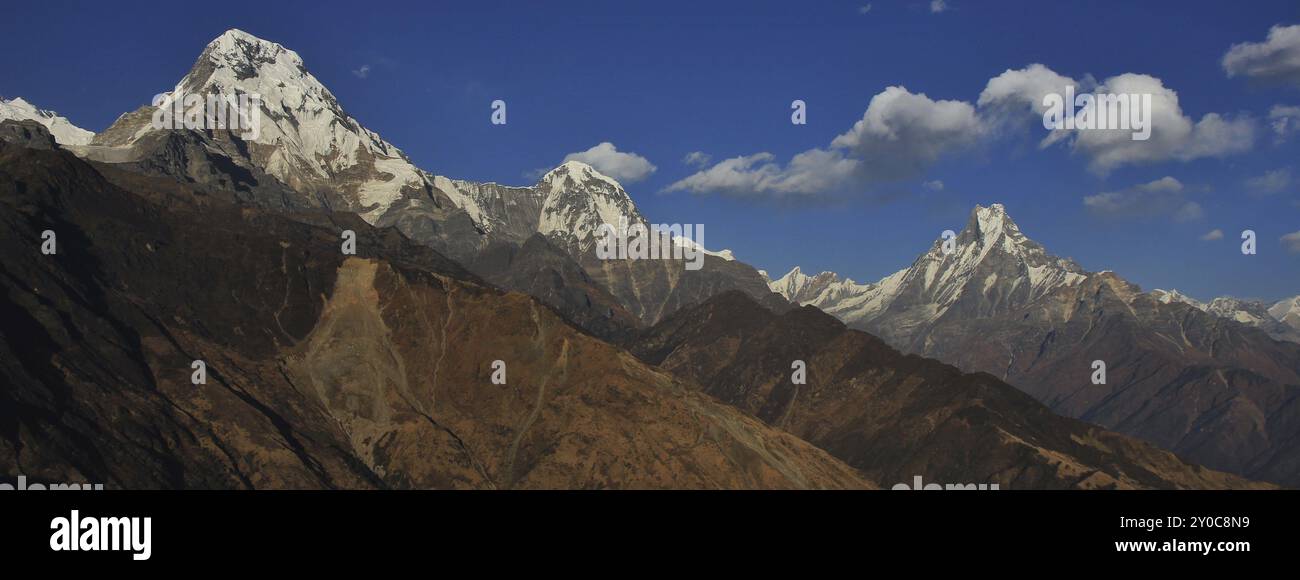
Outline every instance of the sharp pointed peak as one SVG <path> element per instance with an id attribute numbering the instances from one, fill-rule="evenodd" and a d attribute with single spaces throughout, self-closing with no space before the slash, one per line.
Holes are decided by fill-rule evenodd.
<path id="1" fill-rule="evenodd" d="M 303 64 L 301 57 L 295 52 L 276 42 L 265 39 L 236 28 L 230 28 L 208 43 L 205 52 L 215 63 L 233 66 L 273 63 L 282 57 L 287 58 L 290 65 L 300 68 Z"/>
<path id="2" fill-rule="evenodd" d="M 970 214 L 970 220 L 983 224 L 996 222 L 1003 223 L 1013 222 L 1004 205 L 1000 203 L 993 203 L 987 206 L 977 204 L 972 210 Z"/>
<path id="3" fill-rule="evenodd" d="M 964 234 L 981 239 L 989 239 L 1005 233 L 1015 240 L 1022 237 L 1019 227 L 1009 214 L 1002 203 L 993 203 L 987 206 L 977 204 L 970 213 Z"/>
<path id="4" fill-rule="evenodd" d="M 1167 290 L 1156 288 L 1149 293 L 1154 296 L 1157 301 L 1165 303 L 1179 302 L 1191 305 L 1203 310 L 1206 308 L 1207 303 L 1196 299 L 1185 294 L 1175 289 L 1171 288 Z"/>
<path id="5" fill-rule="evenodd" d="M 251 44 L 267 44 L 277 46 L 282 46 L 277 43 L 259 37 L 237 28 L 232 28 L 227 30 L 215 38 L 208 44 L 227 44 L 239 41 Z"/>

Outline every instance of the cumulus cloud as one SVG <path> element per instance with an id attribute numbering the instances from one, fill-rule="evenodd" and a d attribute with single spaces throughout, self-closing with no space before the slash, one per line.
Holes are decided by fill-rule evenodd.
<path id="1" fill-rule="evenodd" d="M 1099 83 L 1087 76 L 1080 81 L 1059 74 L 1040 64 L 1033 64 L 1022 69 L 1007 71 L 989 81 L 979 99 L 979 106 L 995 121 L 1014 119 L 1016 110 L 1032 112 L 1040 121 L 1045 110 L 1044 95 L 1063 94 L 1067 86 L 1074 86 L 1076 94 L 1090 92 L 1130 95 L 1151 94 L 1150 138 L 1141 142 L 1132 139 L 1133 131 L 1120 129 L 1053 130 L 1039 143 L 1043 148 L 1064 141 L 1075 151 L 1089 158 L 1092 171 L 1103 174 L 1123 165 L 1151 163 L 1171 160 L 1186 161 L 1209 157 L 1219 157 L 1248 151 L 1254 144 L 1255 122 L 1248 118 L 1231 119 L 1212 112 L 1195 121 L 1182 112 L 1177 92 L 1164 86 L 1162 80 L 1149 75 L 1129 73 L 1118 75 Z"/>
<path id="2" fill-rule="evenodd" d="M 363 79 L 367 78 L 371 70 L 371 66 L 368 64 L 364 64 L 360 68 L 352 70 L 352 74 L 359 78 Z"/>
<path id="3" fill-rule="evenodd" d="M 1291 136 L 1300 132 L 1300 106 L 1290 106 L 1276 105 L 1271 108 L 1269 115 L 1269 122 L 1275 136 L 1275 143 L 1283 143 Z"/>
<path id="4" fill-rule="evenodd" d="M 1084 198 L 1084 206 L 1096 216 L 1111 218 L 1134 218 L 1169 217 L 1178 222 L 1185 222 L 1200 219 L 1205 214 L 1199 204 L 1186 198 L 1184 185 L 1175 178 L 1167 176 L 1158 180 L 1116 191 L 1098 193 Z"/>
<path id="5" fill-rule="evenodd" d="M 1283 236 L 1280 239 L 1289 252 L 1294 253 L 1300 253 L 1300 231 L 1290 233 Z"/>
<path id="6" fill-rule="evenodd" d="M 1095 83 L 1091 78 L 1085 78 L 1083 82 L 1060 74 L 1041 64 L 1035 63 L 1021 69 L 1009 69 L 988 81 L 978 100 L 979 107 L 1004 113 L 1028 105 L 1035 113 L 1042 114 L 1048 109 L 1043 103 L 1043 96 L 1053 93 L 1062 93 L 1067 86 L 1075 86 L 1077 90 L 1091 90 Z"/>
<path id="7" fill-rule="evenodd" d="M 836 188 L 851 178 L 858 161 L 845 158 L 840 152 L 813 149 L 794 156 L 788 164 L 782 165 L 776 162 L 774 156 L 766 152 L 728 159 L 667 186 L 666 191 L 688 191 L 698 193 L 713 192 L 737 196 L 762 196 L 781 197 L 793 195 L 817 195 Z"/>
<path id="8" fill-rule="evenodd" d="M 984 126 L 971 103 L 954 100 L 933 100 L 922 93 L 912 93 L 902 86 L 893 86 L 874 96 L 862 118 L 846 133 L 834 138 L 832 148 L 841 149 L 861 162 L 861 168 L 869 179 L 876 181 L 891 181 L 918 175 L 945 154 L 974 144 L 984 133 Z"/>
<path id="9" fill-rule="evenodd" d="M 611 142 L 603 142 L 585 151 L 573 153 L 566 156 L 563 161 L 579 161 L 590 165 L 598 171 L 624 183 L 631 183 L 643 180 L 658 169 L 644 157 L 630 152 L 620 152 Z"/>
<path id="10" fill-rule="evenodd" d="M 1215 241 L 1224 239 L 1224 234 L 1222 230 L 1216 228 L 1205 234 L 1200 236 L 1200 240 L 1205 241 Z"/>
<path id="11" fill-rule="evenodd" d="M 1291 168 L 1282 168 L 1268 171 L 1259 176 L 1247 179 L 1245 183 L 1248 188 L 1255 192 L 1267 195 L 1279 193 L 1286 190 L 1291 186 L 1292 180 Z"/>
<path id="12" fill-rule="evenodd" d="M 862 118 L 847 132 L 836 137 L 828 147 L 811 149 L 795 155 L 787 164 L 781 165 L 772 154 L 766 152 L 728 159 L 668 186 L 665 191 L 715 192 L 736 195 L 806 195 L 827 193 L 851 187 L 910 178 L 921 174 L 945 154 L 975 143 L 983 133 L 983 127 L 972 105 L 961 101 L 933 100 L 923 94 L 915 94 L 902 87 L 890 87 L 872 98 Z"/>
<path id="13" fill-rule="evenodd" d="M 1283 26 L 1277 25 L 1270 28 L 1266 39 L 1262 42 L 1246 42 L 1233 45 L 1222 58 L 1222 66 L 1229 77 L 1243 76 L 1252 80 L 1275 83 L 1287 83 L 1300 86 L 1300 25 Z"/>
<path id="14" fill-rule="evenodd" d="M 690 166 L 701 167 L 706 166 L 711 162 L 712 158 L 709 154 L 699 151 L 694 151 L 687 154 L 683 159 L 683 163 Z"/>
<path id="15" fill-rule="evenodd" d="M 1040 141 L 1041 148 L 1061 143 L 1088 160 L 1090 169 L 1104 175 L 1120 166 L 1221 157 L 1248 151 L 1255 142 L 1256 121 L 1247 117 L 1231 118 L 1211 112 L 1196 120 L 1183 113 L 1177 93 L 1154 76 L 1126 73 L 1098 82 L 1089 75 L 1075 80 L 1038 63 L 1020 69 L 1008 70 L 988 81 L 975 103 L 959 100 L 940 100 L 894 85 L 873 96 L 861 119 L 827 146 L 807 150 L 783 164 L 768 152 L 737 156 L 707 167 L 707 157 L 687 156 L 686 163 L 700 168 L 697 173 L 668 186 L 665 191 L 716 192 L 743 195 L 827 194 L 852 190 L 869 191 L 877 185 L 921 176 L 941 159 L 990 140 L 1013 126 L 1031 123 L 1041 128 L 1046 94 L 1063 94 L 1069 85 L 1078 92 L 1150 95 L 1149 140 L 1133 141 L 1133 129 L 1053 129 Z"/>
<path id="16" fill-rule="evenodd" d="M 929 8 L 931 13 L 941 13 L 947 11 L 949 7 L 946 2 L 946 0 L 932 0 L 929 4 Z"/>

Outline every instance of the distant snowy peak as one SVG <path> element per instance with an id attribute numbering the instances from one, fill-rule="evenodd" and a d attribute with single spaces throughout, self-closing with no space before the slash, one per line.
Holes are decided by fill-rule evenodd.
<path id="1" fill-rule="evenodd" d="M 33 120 L 46 127 L 57 143 L 61 145 L 88 145 L 94 137 L 94 133 L 76 126 L 67 119 L 51 111 L 39 109 L 19 96 L 11 100 L 0 99 L 0 121 L 7 120 Z"/>
<path id="2" fill-rule="evenodd" d="M 1168 290 L 1158 289 L 1154 289 L 1149 294 L 1157 301 L 1165 304 L 1180 303 L 1189 305 L 1203 311 L 1207 310 L 1208 306 L 1207 304 L 1184 294 L 1175 289 Z"/>
<path id="3" fill-rule="evenodd" d="M 1080 284 L 1089 275 L 1077 263 L 1051 255 L 1041 246 L 1024 235 L 1000 203 L 987 206 L 975 206 L 965 226 L 946 247 L 942 235 L 909 266 L 872 284 L 861 284 L 828 272 L 809 277 L 797 268 L 781 278 L 770 282 L 769 287 L 792 301 L 815 306 L 851 324 L 866 324 L 892 316 L 900 318 L 901 328 L 919 329 L 943 316 L 953 308 L 960 308 L 966 316 L 985 316 L 1017 307 L 1059 288 Z"/>
<path id="4" fill-rule="evenodd" d="M 1201 302 L 1176 290 L 1167 290 L 1155 289 L 1148 294 L 1159 302 L 1167 304 L 1186 304 L 1209 314 L 1263 330 L 1278 339 L 1300 342 L 1300 296 L 1286 299 L 1271 305 L 1263 301 L 1239 299 L 1227 296 L 1218 297 L 1208 302 Z"/>
<path id="5" fill-rule="evenodd" d="M 1300 330 L 1300 296 L 1294 297 L 1282 300 L 1269 307 L 1268 312 L 1274 319 L 1287 325 L 1296 330 Z"/>
<path id="6" fill-rule="evenodd" d="M 568 161 L 544 175 L 535 187 L 544 198 L 537 231 L 570 246 L 575 246 L 584 251 L 594 246 L 596 232 L 603 223 L 614 226 L 640 224 L 648 224 L 622 186 L 615 180 L 599 172 L 589 165 L 576 161 Z"/>
<path id="7" fill-rule="evenodd" d="M 851 279 L 841 277 L 833 272 L 825 271 L 813 276 L 809 276 L 803 273 L 800 267 L 796 266 L 784 276 L 776 280 L 769 280 L 768 286 L 774 292 L 778 293 L 788 300 L 803 305 L 810 304 L 816 306 L 827 305 L 867 289 L 870 285 L 859 285 Z"/>
<path id="8" fill-rule="evenodd" d="M 1246 300 L 1225 296 L 1215 298 L 1209 302 L 1203 302 L 1182 293 L 1175 289 L 1168 290 L 1154 289 L 1148 294 L 1157 301 L 1166 304 L 1186 304 L 1204 312 L 1253 326 L 1258 326 L 1272 322 L 1276 319 L 1270 312 L 1268 304 L 1255 300 Z"/>
<path id="9" fill-rule="evenodd" d="M 955 263 L 979 263 L 1000 253 L 1028 267 L 1030 276 L 1036 284 L 1045 284 L 1049 286 L 1069 285 L 1080 282 L 1085 273 L 1079 265 L 1070 260 L 1051 255 L 1044 247 L 1023 234 L 1018 225 L 1007 213 L 1003 205 L 995 203 L 987 207 L 977 205 L 971 212 L 966 226 L 956 238 Z M 942 238 L 936 242 L 931 251 L 942 253 Z"/>
<path id="10" fill-rule="evenodd" d="M 795 266 L 793 269 L 783 276 L 777 279 L 768 281 L 768 285 L 771 290 L 779 294 L 788 300 L 795 302 L 809 282 L 811 278 L 802 273 L 801 267 Z"/>
<path id="11" fill-rule="evenodd" d="M 1276 321 L 1268 311 L 1269 305 L 1263 302 L 1254 300 L 1243 300 L 1230 297 L 1217 297 L 1204 307 L 1206 311 L 1224 318 L 1228 318 L 1252 326 L 1259 326 Z"/>
<path id="12" fill-rule="evenodd" d="M 901 282 L 900 291 L 918 293 L 936 307 L 936 316 L 963 297 L 969 287 L 980 293 L 1014 297 L 1017 303 L 1027 302 L 1061 287 L 1079 284 L 1088 274 L 1075 262 L 1049 254 L 1042 246 L 1025 236 L 1000 203 L 986 207 L 977 205 L 972 211 L 965 227 L 956 237 L 951 251 L 946 251 L 943 237 L 935 241 L 929 252 L 919 258 Z"/>

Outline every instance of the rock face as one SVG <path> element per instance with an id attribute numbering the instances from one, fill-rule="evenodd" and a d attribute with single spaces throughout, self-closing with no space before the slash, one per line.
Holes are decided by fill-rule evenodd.
<path id="1" fill-rule="evenodd" d="M 7 119 L 0 122 L 0 142 L 36 149 L 51 150 L 57 148 L 58 144 L 45 126 L 35 121 L 30 120 L 16 121 Z"/>
<path id="2" fill-rule="evenodd" d="M 1241 478 L 1192 465 L 1149 444 L 1058 415 L 1015 388 L 985 373 L 965 374 L 948 365 L 896 351 L 877 338 L 845 327 L 841 322 L 809 306 L 778 315 L 764 309 L 742 293 L 730 292 L 671 316 L 631 341 L 635 355 L 701 385 L 706 393 L 812 442 L 885 485 L 910 481 L 917 475 L 930 482 L 998 484 L 1001 489 L 1040 488 L 1209 488 L 1258 486 Z M 806 384 L 795 384 L 792 373 L 795 360 L 806 364 Z"/>
<path id="3" fill-rule="evenodd" d="M 818 307 L 855 327 L 878 334 L 898 349 L 948 362 L 968 371 L 984 371 L 1026 391 L 1058 412 L 1147 440 L 1205 466 L 1290 485 L 1300 484 L 1300 449 L 1300 345 L 1274 340 L 1288 338 L 1292 330 L 1261 304 L 1222 297 L 1206 304 L 1174 291 L 1144 292 L 1111 272 L 1087 273 L 1071 261 L 1054 256 L 1022 234 L 1001 205 L 976 208 L 950 254 L 943 253 L 941 239 L 912 266 L 871 285 L 838 282 L 830 272 L 802 283 L 798 272 L 771 283 L 773 289 L 795 289 L 795 299 Z M 1106 385 L 1092 385 L 1092 364 L 1099 359 L 1107 364 Z"/>
<path id="4" fill-rule="evenodd" d="M 558 248 L 544 236 L 535 233 L 522 244 L 496 243 L 484 250 L 468 267 L 488 281 L 501 287 L 520 291 L 535 297 L 572 320 L 576 325 L 601 338 L 612 339 L 623 335 L 641 326 L 640 321 L 625 309 L 619 301 L 586 273 L 567 252 Z"/>
<path id="5" fill-rule="evenodd" d="M 390 229 L 374 229 L 352 214 L 269 212 L 172 181 L 86 163 L 62 151 L 42 151 L 0 145 L 0 221 L 0 239 L 9 250 L 0 259 L 0 309 L 6 322 L 0 335 L 0 471 L 37 480 L 90 481 L 126 488 L 333 487 L 542 488 L 743 488 L 874 487 L 873 483 L 819 449 L 695 392 L 693 388 L 578 330 L 532 298 L 491 288 L 450 260 Z M 341 254 L 339 230 L 357 231 L 357 255 Z M 57 232 L 57 254 L 40 254 L 41 231 Z M 507 361 L 506 385 L 491 382 L 495 359 Z M 205 362 L 206 384 L 191 384 L 195 359 Z"/>

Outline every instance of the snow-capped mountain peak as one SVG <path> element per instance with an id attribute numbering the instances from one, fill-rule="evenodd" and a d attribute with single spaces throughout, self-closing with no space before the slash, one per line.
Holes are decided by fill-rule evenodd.
<path id="1" fill-rule="evenodd" d="M 622 186 L 615 180 L 601 173 L 586 163 L 569 160 L 545 174 L 535 187 L 545 197 L 538 225 L 538 231 L 564 244 L 576 247 L 584 251 L 594 245 L 594 233 L 605 223 L 617 227 L 620 223 L 648 225 Z"/>
<path id="2" fill-rule="evenodd" d="M 1259 326 L 1275 321 L 1268 313 L 1268 304 L 1253 300 L 1244 300 L 1226 296 L 1216 298 L 1204 307 L 1206 311 L 1222 317 L 1231 319 L 1252 326 Z"/>
<path id="3" fill-rule="evenodd" d="M 943 238 L 936 240 L 930 251 L 915 262 L 903 283 L 936 308 L 935 317 L 962 298 L 971 282 L 977 282 L 976 292 L 986 295 L 995 294 L 1018 303 L 1035 298 L 1062 286 L 1078 284 L 1087 274 L 1073 261 L 1052 256 L 1042 246 L 1025 236 L 1002 204 L 993 204 L 987 207 L 977 205 L 971 212 L 965 228 L 958 234 L 950 251 L 945 250 Z"/>
<path id="4" fill-rule="evenodd" d="M 989 252 L 998 249 L 1021 258 L 1038 262 L 1050 258 L 1045 249 L 1024 235 L 1017 224 L 1008 214 L 1003 204 L 995 203 L 987 207 L 977 205 L 971 212 L 966 226 L 959 234 L 956 240 L 958 248 L 957 254 L 961 254 L 964 247 L 969 245 L 978 250 L 977 259 L 982 260 L 988 256 Z M 942 239 L 939 239 L 932 250 L 942 252 Z"/>
<path id="5" fill-rule="evenodd" d="M 1277 302 L 1268 309 L 1268 313 L 1276 320 L 1296 330 L 1300 330 L 1300 296 L 1295 296 Z"/>
<path id="6" fill-rule="evenodd" d="M 52 111 L 39 109 L 21 97 L 8 100 L 0 99 L 0 121 L 7 120 L 33 120 L 45 126 L 58 144 L 63 145 L 86 145 L 90 143 L 94 136 L 93 132 L 78 127 L 65 118 Z"/>
<path id="7" fill-rule="evenodd" d="M 1153 298 L 1159 302 L 1167 304 L 1176 303 L 1180 303 L 1187 304 L 1203 311 L 1207 311 L 1207 304 L 1184 294 L 1175 289 L 1166 290 L 1160 289 L 1154 289 L 1149 293 Z"/>
<path id="8" fill-rule="evenodd" d="M 335 210 L 354 211 L 373 224 L 398 200 L 408 195 L 421 195 L 433 178 L 415 167 L 400 150 L 350 116 L 326 87 L 308 71 L 301 56 L 283 46 L 232 28 L 208 43 L 187 74 L 160 100 L 163 109 L 179 98 L 200 94 L 205 103 L 191 105 L 184 113 L 187 118 L 205 105 L 208 94 L 236 100 L 242 95 L 261 99 L 256 111 L 242 110 L 242 118 L 254 126 L 228 132 L 208 125 L 196 131 L 203 134 L 210 148 L 222 150 L 231 159 L 243 159 L 294 189 L 318 197 L 323 190 L 336 193 L 328 201 Z M 123 115 L 95 144 L 111 147 L 130 147 L 155 131 L 156 108 L 146 107 L 143 114 Z M 196 118 L 212 118 L 212 111 L 198 111 Z"/>
<path id="9" fill-rule="evenodd" d="M 618 182 L 612 178 L 601 173 L 589 164 L 575 160 L 569 160 L 546 173 L 539 181 L 539 187 L 551 191 L 575 187 L 579 187 L 592 182 L 596 182 L 626 196 L 626 193 Z"/>
<path id="10" fill-rule="evenodd" d="M 1291 316 L 1300 317 L 1300 296 L 1295 296 L 1277 302 L 1269 308 L 1269 313 L 1277 319 L 1282 320 Z"/>
<path id="11" fill-rule="evenodd" d="M 995 203 L 987 207 L 977 205 L 972 212 L 971 221 L 975 228 L 975 233 L 982 238 L 994 237 L 1006 230 L 1012 230 L 1015 234 L 1019 234 L 1018 226 L 1007 216 L 1005 208 L 1002 204 Z"/>
<path id="12" fill-rule="evenodd" d="M 855 283 L 852 279 L 844 278 L 833 272 L 827 271 L 811 276 L 804 274 L 799 266 L 795 266 L 791 271 L 778 279 L 769 281 L 768 285 L 771 290 L 796 303 L 817 305 L 826 303 L 845 294 L 864 287 Z"/>
<path id="13" fill-rule="evenodd" d="M 946 249 L 942 236 L 908 267 L 871 284 L 859 284 L 828 272 L 809 277 L 797 268 L 769 285 L 772 290 L 798 303 L 814 305 L 848 323 L 864 326 L 884 317 L 894 321 L 889 329 L 875 329 L 906 335 L 926 326 L 956 308 L 965 315 L 980 317 L 1014 308 L 1062 287 L 1080 284 L 1089 275 L 1073 261 L 1054 256 L 1023 234 L 1001 203 L 988 206 L 976 206 L 969 215 L 966 225 Z"/>

